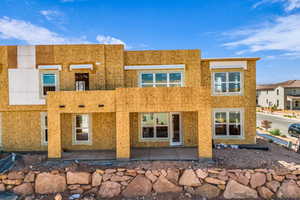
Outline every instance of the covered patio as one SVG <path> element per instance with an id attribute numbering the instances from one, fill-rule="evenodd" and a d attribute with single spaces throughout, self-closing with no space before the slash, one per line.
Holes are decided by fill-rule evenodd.
<path id="1" fill-rule="evenodd" d="M 197 147 L 165 147 L 159 148 L 131 148 L 131 156 L 130 160 L 137 161 L 189 161 L 198 160 L 198 151 Z M 112 160 L 116 160 L 116 152 L 113 150 L 101 150 L 97 151 L 71 151 L 62 153 L 62 160 L 104 160 L 108 161 Z"/>
<path id="2" fill-rule="evenodd" d="M 293 110 L 300 110 L 300 96 L 287 96 L 287 105 L 288 109 Z"/>

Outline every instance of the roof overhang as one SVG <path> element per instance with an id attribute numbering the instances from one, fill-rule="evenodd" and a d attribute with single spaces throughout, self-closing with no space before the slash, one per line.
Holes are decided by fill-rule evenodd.
<path id="1" fill-rule="evenodd" d="M 127 70 L 150 70 L 167 69 L 185 69 L 185 64 L 179 64 L 175 65 L 143 65 L 129 66 L 125 66 L 124 69 Z"/>

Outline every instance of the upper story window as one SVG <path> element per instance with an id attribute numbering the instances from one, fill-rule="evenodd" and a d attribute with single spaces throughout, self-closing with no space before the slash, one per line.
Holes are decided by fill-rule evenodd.
<path id="1" fill-rule="evenodd" d="M 279 95 L 279 89 L 276 90 L 277 95 Z"/>
<path id="2" fill-rule="evenodd" d="M 227 137 L 229 136 L 234 137 L 241 137 L 243 134 L 243 122 L 242 117 L 243 113 L 241 109 L 216 109 L 214 112 L 214 136 L 217 137 Z"/>
<path id="3" fill-rule="evenodd" d="M 89 90 L 89 73 L 75 73 L 75 85 L 76 91 L 80 91 Z"/>
<path id="4" fill-rule="evenodd" d="M 183 72 L 179 71 L 173 72 L 175 71 L 171 72 L 142 72 L 140 75 L 140 87 L 182 87 L 183 85 Z"/>
<path id="5" fill-rule="evenodd" d="M 57 91 L 58 89 L 58 74 L 55 72 L 42 72 L 41 75 L 41 92 L 42 96 L 46 96 L 48 91 Z"/>
<path id="6" fill-rule="evenodd" d="M 213 93 L 216 95 L 229 95 L 234 94 L 238 95 L 242 94 L 242 81 L 241 72 L 214 72 L 213 75 Z"/>

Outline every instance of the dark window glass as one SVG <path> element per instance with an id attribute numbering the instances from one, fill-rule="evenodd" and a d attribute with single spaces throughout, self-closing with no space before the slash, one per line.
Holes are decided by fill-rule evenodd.
<path id="1" fill-rule="evenodd" d="M 45 142 L 48 142 L 48 129 L 45 129 L 45 137 L 44 135 L 45 139 Z"/>
<path id="2" fill-rule="evenodd" d="M 229 135 L 234 135 L 232 136 L 241 135 L 241 126 L 239 125 L 229 125 Z"/>
<path id="3" fill-rule="evenodd" d="M 143 134 L 143 138 L 153 138 L 154 136 L 154 128 L 152 127 L 143 127 L 142 134 Z"/>
<path id="4" fill-rule="evenodd" d="M 75 73 L 75 87 L 77 91 L 80 91 L 89 90 L 89 73 Z"/>
<path id="5" fill-rule="evenodd" d="M 215 135 L 220 136 L 226 136 L 226 124 L 215 124 Z"/>
<path id="6" fill-rule="evenodd" d="M 158 138 L 168 138 L 168 127 L 166 126 L 162 126 L 164 127 L 156 127 L 156 134 Z"/>
<path id="7" fill-rule="evenodd" d="M 50 91 L 56 91 L 56 87 L 54 86 L 43 86 L 43 95 L 47 95 L 47 92 Z"/>

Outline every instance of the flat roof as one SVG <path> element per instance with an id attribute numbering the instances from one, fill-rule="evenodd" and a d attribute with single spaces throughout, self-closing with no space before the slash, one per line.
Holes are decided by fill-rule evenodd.
<path id="1" fill-rule="evenodd" d="M 260 57 L 242 57 L 240 58 L 203 58 L 200 60 L 207 61 L 242 61 L 253 60 L 255 61 L 260 60 Z"/>

